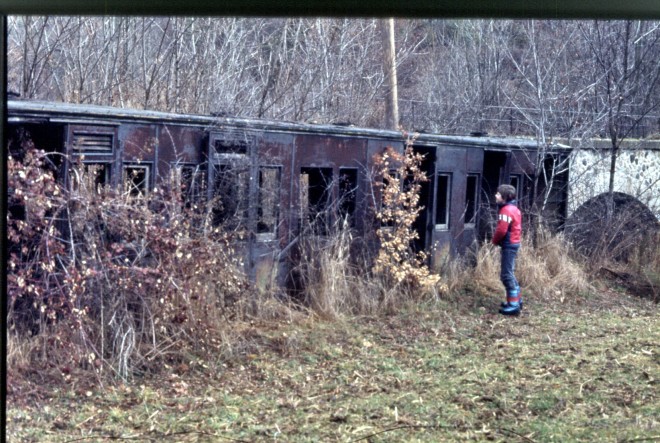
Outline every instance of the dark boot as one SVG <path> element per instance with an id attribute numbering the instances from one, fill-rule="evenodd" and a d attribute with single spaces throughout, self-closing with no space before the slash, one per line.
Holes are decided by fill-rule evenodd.
<path id="1" fill-rule="evenodd" d="M 506 315 L 514 316 L 519 315 L 521 310 L 521 306 L 520 303 L 508 302 L 504 307 L 500 308 L 499 313 Z"/>
<path id="2" fill-rule="evenodd" d="M 519 315 L 521 310 L 521 300 L 519 294 L 519 288 L 512 291 L 507 292 L 507 302 L 500 308 L 499 312 L 504 315 Z"/>

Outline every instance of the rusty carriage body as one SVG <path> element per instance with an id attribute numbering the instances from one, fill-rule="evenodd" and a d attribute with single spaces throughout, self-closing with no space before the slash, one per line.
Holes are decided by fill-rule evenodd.
<path id="1" fill-rule="evenodd" d="M 214 213 L 215 223 L 230 223 L 232 229 L 243 229 L 247 234 L 239 245 L 249 277 L 256 282 L 276 275 L 281 284 L 288 270 L 287 253 L 298 237 L 304 224 L 313 219 L 327 226 L 338 215 L 346 216 L 355 234 L 364 236 L 375 231 L 374 210 L 379 203 L 379 188 L 374 182 L 383 178 L 372 176 L 374 157 L 388 147 L 403 152 L 407 139 L 402 132 L 325 124 L 306 124 L 231 117 L 188 115 L 97 106 L 10 100 L 8 104 L 8 135 L 10 150 L 17 148 L 18 133 L 28 134 L 38 148 L 65 154 L 59 166 L 59 179 L 68 187 L 70 164 L 81 159 L 85 166 L 93 166 L 99 183 L 137 194 L 150 192 L 175 171 L 188 192 L 201 189 L 207 202 L 218 196 L 224 202 Z M 428 251 L 432 268 L 447 256 L 464 252 L 471 244 L 489 235 L 496 187 L 502 183 L 512 183 L 519 189 L 521 201 L 527 200 L 538 147 L 533 140 L 472 136 L 451 136 L 419 133 L 413 141 L 413 150 L 425 155 L 422 167 L 429 180 L 421 185 L 421 203 L 424 207 L 415 224 L 419 237 L 414 247 Z M 560 189 L 554 198 L 560 212 L 565 210 L 565 192 Z M 196 183 L 211 184 L 196 188 Z"/>

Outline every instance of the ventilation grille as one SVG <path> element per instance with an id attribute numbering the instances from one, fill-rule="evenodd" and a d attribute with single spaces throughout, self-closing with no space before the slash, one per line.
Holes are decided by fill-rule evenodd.
<path id="1" fill-rule="evenodd" d="M 229 154 L 246 155 L 248 152 L 248 144 L 244 141 L 235 141 L 219 140 L 215 140 L 215 150 L 216 154 Z"/>
<path id="2" fill-rule="evenodd" d="M 111 154 L 113 150 L 113 134 L 103 134 L 78 131 L 73 132 L 73 150 L 76 152 L 92 154 Z"/>
<path id="3" fill-rule="evenodd" d="M 221 157 L 236 157 L 249 155 L 250 147 L 255 145 L 255 136 L 242 130 L 229 130 L 227 131 L 213 134 L 212 138 L 214 154 Z"/>

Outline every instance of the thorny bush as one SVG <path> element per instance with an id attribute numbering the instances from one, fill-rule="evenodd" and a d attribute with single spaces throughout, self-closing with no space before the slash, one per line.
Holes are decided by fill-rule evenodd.
<path id="1" fill-rule="evenodd" d="M 20 161 L 12 157 L 8 159 L 9 202 L 8 225 L 9 250 L 8 275 L 8 322 L 10 334 L 26 338 L 33 334 L 46 339 L 31 359 L 62 367 L 75 366 L 94 369 L 100 374 L 109 369 L 121 378 L 194 355 L 209 355 L 218 351 L 231 306 L 248 288 L 240 261 L 234 253 L 235 235 L 211 224 L 211 214 L 201 206 L 182 204 L 181 189 L 171 183 L 144 196 L 134 196 L 96 185 L 89 169 L 80 164 L 72 170 L 72 186 L 64 190 L 45 166 L 45 153 L 24 141 L 24 157 Z"/>

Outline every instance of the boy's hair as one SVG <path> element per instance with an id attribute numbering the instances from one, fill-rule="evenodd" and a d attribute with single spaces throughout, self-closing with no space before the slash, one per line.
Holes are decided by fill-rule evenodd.
<path id="1" fill-rule="evenodd" d="M 509 201 L 516 199 L 517 195 L 516 189 L 514 186 L 506 184 L 502 184 L 497 188 L 497 192 L 499 192 L 502 198 L 503 199 L 508 202 Z"/>

